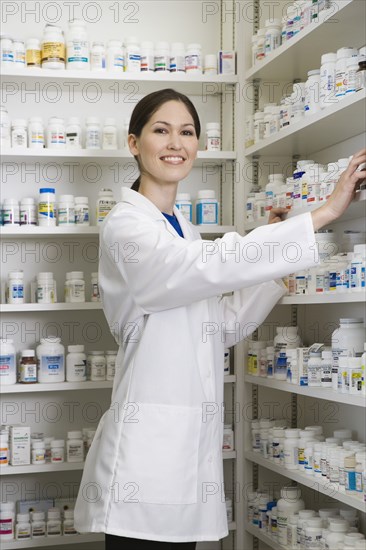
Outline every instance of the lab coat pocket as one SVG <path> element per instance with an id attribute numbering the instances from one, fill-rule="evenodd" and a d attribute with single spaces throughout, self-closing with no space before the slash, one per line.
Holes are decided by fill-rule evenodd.
<path id="1" fill-rule="evenodd" d="M 202 412 L 200 407 L 189 407 L 158 404 L 136 403 L 137 408 L 136 412 L 129 422 L 125 422 L 122 429 L 121 450 L 123 456 L 121 473 L 125 481 L 135 483 L 137 491 L 135 497 L 138 502 L 162 504 L 192 504 L 197 502 L 198 480 L 198 456 L 200 432 L 202 419 Z"/>

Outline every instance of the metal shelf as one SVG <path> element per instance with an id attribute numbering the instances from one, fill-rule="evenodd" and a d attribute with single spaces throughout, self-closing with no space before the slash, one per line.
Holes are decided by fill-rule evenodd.
<path id="1" fill-rule="evenodd" d="M 56 473 L 62 471 L 76 471 L 83 470 L 85 462 L 76 463 L 72 463 L 64 462 L 56 464 L 50 463 L 38 465 L 34 465 L 14 466 L 11 465 L 3 467 L 4 466 L 0 467 L 0 474 L 3 476 L 10 475 L 31 474 L 35 474 L 52 472 Z"/>
<path id="2" fill-rule="evenodd" d="M 311 387 L 301 386 L 270 378 L 257 377 L 252 375 L 247 374 L 245 377 L 245 382 L 260 386 L 305 396 L 317 399 L 326 400 L 358 407 L 366 408 L 366 397 L 339 393 L 332 390 L 332 388 Z"/>
<path id="3" fill-rule="evenodd" d="M 244 457 L 248 460 L 296 482 L 350 506 L 360 511 L 365 512 L 366 510 L 366 504 L 363 500 L 363 496 L 348 494 L 344 491 L 338 489 L 338 484 L 330 483 L 328 480 L 303 473 L 299 470 L 289 470 L 273 463 L 269 460 L 262 457 L 257 453 L 250 451 L 244 452 Z"/>
<path id="4" fill-rule="evenodd" d="M 263 530 L 262 530 L 257 527 L 246 522 L 245 525 L 245 530 L 258 539 L 263 542 L 267 545 L 275 550 L 285 550 L 288 548 L 279 544 L 274 538 L 263 532 Z"/>
<path id="5" fill-rule="evenodd" d="M 96 310 L 102 310 L 102 304 L 99 302 L 86 302 L 82 303 L 65 303 L 43 304 L 34 303 L 18 304 L 0 304 L 0 313 L 14 313 L 18 312 L 23 313 L 29 312 L 54 311 L 73 311 Z"/>
<path id="6" fill-rule="evenodd" d="M 281 299 L 278 303 L 280 305 L 290 305 L 313 304 L 329 304 L 352 303 L 364 303 L 366 295 L 365 292 L 360 291 L 360 292 L 341 293 L 312 295 L 303 295 L 295 296 L 297 295 L 286 296 Z"/>
<path id="7" fill-rule="evenodd" d="M 12 541 L 2 541 L 1 548 L 3 550 L 15 550 L 27 548 L 37 548 L 53 546 L 70 545 L 97 542 L 102 542 L 106 539 L 104 533 L 92 533 L 88 534 L 79 534 L 72 536 L 48 537 L 24 540 L 20 541 L 16 540 Z"/>

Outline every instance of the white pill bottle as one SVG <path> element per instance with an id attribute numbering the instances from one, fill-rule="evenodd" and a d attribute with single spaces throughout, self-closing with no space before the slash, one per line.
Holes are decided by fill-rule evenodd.
<path id="1" fill-rule="evenodd" d="M 67 70 L 90 70 L 90 47 L 85 22 L 81 20 L 76 19 L 69 22 L 69 29 L 67 37 L 66 50 Z"/>
<path id="2" fill-rule="evenodd" d="M 40 383 L 49 383 L 64 382 L 65 378 L 65 356 L 64 347 L 61 343 L 61 339 L 55 336 L 51 336 L 46 338 L 41 339 L 40 345 L 38 345 L 36 351 L 39 364 L 38 365 L 38 379 Z"/>

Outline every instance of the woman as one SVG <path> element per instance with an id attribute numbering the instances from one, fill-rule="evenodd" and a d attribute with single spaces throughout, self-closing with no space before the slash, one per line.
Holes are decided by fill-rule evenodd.
<path id="1" fill-rule="evenodd" d="M 337 218 L 347 208 L 366 173 L 357 169 L 366 159 L 366 150 L 355 155 L 326 206 L 275 225 L 258 228 L 245 238 L 232 232 L 213 242 L 200 240 L 199 231 L 184 219 L 174 205 L 179 181 L 187 176 L 197 155 L 200 125 L 196 110 L 188 98 L 171 89 L 149 94 L 137 104 L 131 118 L 128 141 L 130 149 L 138 163 L 141 175 L 132 189 L 122 188 L 122 198 L 104 222 L 101 233 L 100 287 L 105 314 L 119 347 L 111 408 L 102 417 L 87 459 L 75 511 L 77 531 L 97 531 L 106 532 L 106 549 L 160 549 L 177 547 L 193 550 L 197 541 L 222 539 L 228 533 L 223 489 L 222 446 L 223 359 L 224 348 L 235 344 L 263 321 L 284 290 L 282 283 L 274 280 L 291 272 L 309 268 L 316 263 L 314 231 Z M 221 296 L 230 291 L 235 291 L 229 298 Z M 258 253 L 253 262 L 253 246 Z"/>

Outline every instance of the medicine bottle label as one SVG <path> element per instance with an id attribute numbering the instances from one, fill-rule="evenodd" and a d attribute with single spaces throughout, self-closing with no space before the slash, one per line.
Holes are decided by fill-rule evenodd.
<path id="1" fill-rule="evenodd" d="M 40 357 L 40 369 L 44 375 L 51 377 L 55 376 L 59 376 L 63 371 L 64 367 L 64 359 L 62 355 L 45 355 Z"/>
<path id="2" fill-rule="evenodd" d="M 24 288 L 23 284 L 11 284 L 9 291 L 10 290 L 11 299 L 14 300 L 23 300 L 24 298 Z"/>
<path id="3" fill-rule="evenodd" d="M 43 219 L 54 219 L 55 217 L 55 212 L 54 203 L 46 202 L 39 202 L 38 211 L 39 217 Z"/>
<path id="4" fill-rule="evenodd" d="M 37 366 L 36 362 L 32 363 L 20 363 L 19 380 L 20 383 L 33 383 L 37 382 Z"/>
<path id="5" fill-rule="evenodd" d="M 197 219 L 197 223 L 202 224 L 218 224 L 218 203 L 204 203 L 198 205 Z"/>
<path id="6" fill-rule="evenodd" d="M 13 51 L 9 49 L 2 49 L 1 54 L 1 62 L 4 63 L 12 63 L 14 62 L 14 58 Z"/>
<path id="7" fill-rule="evenodd" d="M 83 40 L 74 40 L 67 43 L 68 51 L 67 63 L 71 64 L 76 62 L 81 63 L 87 65 L 89 61 L 89 45 L 87 41 Z"/>
<path id="8" fill-rule="evenodd" d="M 166 55 L 159 55 L 155 56 L 154 61 L 155 71 L 159 72 L 160 71 L 165 71 L 169 70 L 170 60 Z"/>
<path id="9" fill-rule="evenodd" d="M 26 53 L 26 62 L 27 66 L 41 67 L 41 51 L 39 50 L 28 49 Z"/>
<path id="10" fill-rule="evenodd" d="M 42 48 L 42 63 L 49 61 L 50 62 L 65 62 L 65 45 L 60 42 L 46 42 L 48 43 L 43 43 Z"/>
<path id="11" fill-rule="evenodd" d="M 44 136 L 43 132 L 35 131 L 34 131 L 30 133 L 29 138 L 30 143 L 30 147 L 36 147 L 41 145 L 43 148 L 44 144 Z"/>
<path id="12" fill-rule="evenodd" d="M 179 204 L 181 205 L 176 205 L 185 219 L 191 222 L 192 220 L 192 205 L 190 204 Z"/>
<path id="13" fill-rule="evenodd" d="M 8 355 L 1 355 L 0 358 L 0 377 L 5 377 L 15 370 L 15 356 L 10 354 L 6 354 Z"/>
<path id="14" fill-rule="evenodd" d="M 106 67 L 106 61 L 105 54 L 102 52 L 92 52 L 91 55 L 91 66 L 93 70 L 100 69 L 105 69 Z"/>
<path id="15" fill-rule="evenodd" d="M 84 225 L 89 225 L 89 209 L 86 207 L 82 207 L 76 206 L 75 211 L 75 223 L 79 225 L 86 224 Z"/>

